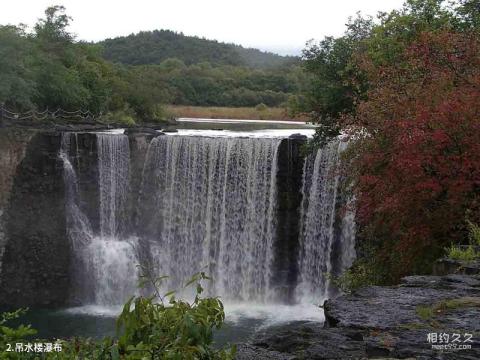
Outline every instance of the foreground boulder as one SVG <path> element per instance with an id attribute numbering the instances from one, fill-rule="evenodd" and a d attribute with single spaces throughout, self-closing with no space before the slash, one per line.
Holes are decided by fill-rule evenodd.
<path id="1" fill-rule="evenodd" d="M 389 287 L 372 286 L 363 288 L 352 294 L 344 295 L 326 302 L 325 307 L 325 324 L 302 322 L 271 328 L 262 333 L 257 334 L 249 349 L 256 348 L 277 352 L 283 355 L 290 355 L 292 359 L 347 359 L 380 358 L 453 359 L 480 359 L 480 275 L 448 275 L 446 276 L 414 276 L 403 278 L 401 285 Z"/>
<path id="2" fill-rule="evenodd" d="M 291 324 L 270 328 L 258 335 L 256 339 L 252 342 L 253 346 L 266 349 L 284 354 L 290 354 L 292 359 L 339 359 L 364 358 L 366 355 L 362 332 L 352 329 L 329 329 L 323 328 L 321 324 L 314 322 L 299 321 Z"/>

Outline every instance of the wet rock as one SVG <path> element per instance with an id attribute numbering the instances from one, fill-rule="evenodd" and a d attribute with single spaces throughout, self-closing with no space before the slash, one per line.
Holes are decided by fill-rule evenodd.
<path id="1" fill-rule="evenodd" d="M 363 288 L 350 295 L 345 295 L 326 301 L 325 308 L 326 325 L 309 322 L 301 322 L 270 328 L 256 335 L 249 348 L 262 349 L 292 356 L 292 359 L 362 359 L 366 358 L 413 359 L 480 359 L 480 275 L 473 276 L 452 274 L 445 276 L 406 276 L 398 286 L 385 287 L 373 286 Z M 431 347 L 449 343 L 452 348 L 459 343 L 452 343 L 453 334 L 460 334 L 463 342 L 467 333 L 472 335 L 471 342 L 459 344 L 471 345 L 471 349 L 436 349 Z M 437 335 L 448 334 L 450 342 L 429 341 L 429 334 Z M 422 313 L 419 309 L 427 309 L 426 313 Z"/>
<path id="2" fill-rule="evenodd" d="M 257 347 L 247 344 L 239 344 L 237 348 L 236 360 L 293 360 L 296 358 L 287 354 L 283 354 L 278 352 L 272 351 L 267 350 L 263 348 Z"/>
<path id="3" fill-rule="evenodd" d="M 451 259 L 447 258 L 439 259 L 434 265 L 433 270 L 434 275 L 443 275 L 456 273 L 457 274 L 462 274 L 471 275 L 480 274 L 480 260 L 470 261 L 469 262 L 465 261 Z"/>
<path id="4" fill-rule="evenodd" d="M 278 151 L 277 176 L 277 219 L 278 225 L 276 230 L 275 259 L 272 283 L 276 288 L 278 293 L 284 302 L 290 303 L 294 301 L 294 296 L 293 292 L 297 279 L 297 264 L 298 242 L 300 227 L 300 207 L 302 199 L 301 193 L 304 157 L 301 148 L 305 142 L 304 140 L 290 139 L 284 139 L 280 144 Z"/>
<path id="5" fill-rule="evenodd" d="M 7 207 L 13 185 L 15 174 L 18 166 L 24 158 L 28 143 L 35 133 L 35 131 L 22 129 L 8 128 L 2 128 L 0 131 L 0 274 L 2 267 L 2 261 L 5 245 L 7 241 L 7 237 L 5 232 Z"/>
<path id="6" fill-rule="evenodd" d="M 4 230 L 6 241 L 0 276 L 0 305 L 15 308 L 29 306 L 62 306 L 65 302 L 69 287 L 69 277 L 70 251 L 67 239 L 64 213 L 64 196 L 63 169 L 57 155 L 60 144 L 60 136 L 53 132 L 38 132 L 30 139 L 25 149 L 25 155 L 16 166 L 11 182 L 11 189 L 6 206 L 4 216 L 6 220 Z"/>
<path id="7" fill-rule="evenodd" d="M 292 139 L 307 140 L 307 136 L 299 133 L 295 133 L 291 135 L 290 134 L 289 138 Z"/>
<path id="8" fill-rule="evenodd" d="M 363 339 L 364 334 L 360 331 L 354 330 L 324 329 L 321 323 L 313 322 L 297 322 L 287 325 L 269 328 L 252 343 L 253 346 L 292 355 L 294 359 L 337 359 L 364 358 L 366 355 Z"/>
<path id="9" fill-rule="evenodd" d="M 161 130 L 163 133 L 176 133 L 179 131 L 175 128 L 165 128 Z"/>
<path id="10" fill-rule="evenodd" d="M 43 131 L 14 128 L 0 129 L 0 306 L 15 308 L 22 307 L 52 307 L 65 306 L 70 300 L 71 249 L 67 234 L 65 210 L 65 192 L 63 174 L 63 164 L 58 155 L 62 142 L 62 133 L 55 131 Z M 79 193 L 82 200 L 79 205 L 83 213 L 87 215 L 94 231 L 98 231 L 100 223 L 99 208 L 98 163 L 97 140 L 96 134 L 91 132 L 70 132 L 70 156 L 75 167 L 77 176 Z M 131 179 L 133 188 L 139 188 L 144 161 L 149 143 L 154 136 L 150 134 L 135 133 L 129 136 L 131 151 Z M 132 193 L 132 199 L 129 199 L 129 206 L 135 208 L 136 193 Z M 122 226 L 130 227 L 131 218 Z"/>
<path id="11" fill-rule="evenodd" d="M 444 300 L 469 296 L 480 296 L 480 279 L 463 275 L 449 275 L 444 277 L 430 276 L 413 276 L 404 278 L 401 285 L 392 287 L 379 287 L 375 286 L 363 288 L 351 295 L 345 295 L 335 299 L 327 301 L 325 305 L 325 314 L 328 325 L 338 327 L 388 329 L 395 328 L 403 324 L 409 324 L 420 320 L 415 310 L 418 305 L 427 305 Z"/>
<path id="12" fill-rule="evenodd" d="M 155 137 L 157 136 L 164 135 L 164 134 L 152 128 L 144 127 L 137 127 L 133 128 L 128 128 L 124 131 L 125 135 L 135 135 L 135 136 L 139 135 L 143 136 L 144 135 L 151 135 Z"/>
<path id="13" fill-rule="evenodd" d="M 364 340 L 368 357 L 381 356 L 399 358 L 412 357 L 430 359 L 467 359 L 480 358 L 480 276 L 471 276 L 454 274 L 445 276 L 415 276 L 405 277 L 399 286 L 387 287 L 366 287 L 350 295 L 345 295 L 325 303 L 325 314 L 327 324 L 333 330 L 347 331 L 358 329 L 366 334 Z M 433 350 L 432 345 L 427 338 L 429 333 L 448 334 L 451 338 L 453 333 L 463 334 L 468 333 L 473 334 L 472 350 Z M 420 307 L 427 310 L 426 315 L 421 316 Z"/>

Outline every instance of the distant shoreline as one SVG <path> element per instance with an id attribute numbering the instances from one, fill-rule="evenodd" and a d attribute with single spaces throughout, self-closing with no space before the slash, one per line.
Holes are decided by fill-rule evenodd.
<path id="1" fill-rule="evenodd" d="M 305 123 L 309 120 L 307 117 L 298 117 L 292 118 L 284 108 L 272 107 L 268 107 L 262 110 L 259 110 L 253 107 L 212 107 L 194 106 L 168 105 L 165 108 L 167 112 L 176 118 L 181 119 L 189 119 L 189 121 L 193 119 L 200 120 L 209 121 L 213 120 L 226 121 L 244 120 L 255 121 L 294 122 Z"/>
<path id="2" fill-rule="evenodd" d="M 251 119 L 239 119 L 217 118 L 193 118 L 181 117 L 176 119 L 177 122 L 186 122 L 209 123 L 260 123 L 283 124 L 298 124 L 307 125 L 308 123 L 304 121 L 298 120 L 273 120 Z"/>

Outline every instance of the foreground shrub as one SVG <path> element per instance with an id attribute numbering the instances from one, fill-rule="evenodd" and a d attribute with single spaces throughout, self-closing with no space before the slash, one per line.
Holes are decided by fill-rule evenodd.
<path id="1" fill-rule="evenodd" d="M 34 329 L 32 329 L 30 325 L 21 325 L 15 328 L 9 327 L 8 328 L 7 323 L 13 320 L 17 319 L 26 313 L 27 309 L 18 309 L 17 311 L 11 312 L 0 313 L 0 359 L 17 359 L 21 356 L 18 354 L 8 352 L 12 347 L 14 348 L 16 343 L 22 341 L 28 337 L 36 334 L 38 332 Z"/>
<path id="2" fill-rule="evenodd" d="M 117 339 L 107 338 L 100 341 L 78 338 L 57 341 L 62 350 L 58 352 L 30 353 L 26 352 L 18 353 L 13 351 L 0 353 L 0 359 L 49 359 L 62 360 L 66 359 L 125 360 L 232 360 L 235 356 L 235 347 L 226 350 L 213 348 L 213 331 L 221 327 L 225 318 L 223 303 L 217 298 L 201 298 L 203 290 L 201 281 L 209 279 L 203 272 L 195 275 L 184 287 L 194 286 L 196 291 L 194 301 L 176 300 L 174 291 L 161 296 L 159 290 L 160 284 L 165 277 L 154 279 L 142 275 L 142 282 L 153 294 L 149 296 L 136 296 L 127 301 L 117 321 Z M 28 325 L 21 325 L 15 328 L 8 327 L 6 323 L 25 314 L 26 310 L 22 309 L 14 312 L 0 314 L 0 349 L 5 350 L 17 343 L 46 343 L 46 341 L 30 339 L 37 332 Z"/>
<path id="3" fill-rule="evenodd" d="M 330 276 L 332 284 L 339 290 L 344 293 L 350 294 L 351 293 L 362 287 L 373 285 L 381 282 L 382 270 L 378 268 L 378 264 L 376 264 L 372 255 L 360 258 L 356 260 L 351 267 L 338 276 Z"/>
<path id="4" fill-rule="evenodd" d="M 261 111 L 259 112 L 266 111 L 268 108 L 268 106 L 263 103 L 261 103 L 257 105 L 256 104 L 255 109 L 257 111 Z"/>
<path id="5" fill-rule="evenodd" d="M 198 273 L 185 286 L 196 284 L 196 294 L 192 303 L 182 300 L 177 300 L 173 292 L 167 294 L 163 297 L 159 295 L 158 284 L 162 277 L 153 282 L 149 279 L 150 285 L 155 291 L 155 295 L 148 297 L 133 297 L 125 305 L 122 313 L 118 319 L 117 324 L 120 336 L 118 340 L 118 350 L 120 354 L 129 354 L 129 359 L 142 359 L 147 355 L 147 359 L 234 359 L 235 350 L 216 350 L 211 347 L 213 340 L 213 330 L 221 327 L 224 321 L 225 316 L 222 302 L 217 298 L 200 298 L 203 291 L 200 281 L 207 279 L 204 273 Z"/>

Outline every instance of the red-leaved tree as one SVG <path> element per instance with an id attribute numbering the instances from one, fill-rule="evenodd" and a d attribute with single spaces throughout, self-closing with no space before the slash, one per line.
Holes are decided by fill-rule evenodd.
<path id="1" fill-rule="evenodd" d="M 426 271 L 434 258 L 440 256 L 444 247 L 453 242 L 465 241 L 465 217 L 478 222 L 480 217 L 480 38 L 474 34 L 442 32 L 438 33 L 424 33 L 405 53 L 395 66 L 377 68 L 366 56 L 359 59 L 362 68 L 367 74 L 372 85 L 367 100 L 359 104 L 353 123 L 365 136 L 354 145 L 353 163 L 356 177 L 355 184 L 358 220 L 363 229 L 362 238 L 375 245 L 381 263 L 389 275 L 388 281 L 396 281 L 400 276 L 413 272 Z"/>

